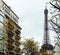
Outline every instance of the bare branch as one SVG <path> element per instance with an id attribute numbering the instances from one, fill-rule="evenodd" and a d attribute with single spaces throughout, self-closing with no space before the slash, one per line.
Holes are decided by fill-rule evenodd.
<path id="1" fill-rule="evenodd" d="M 58 9 L 59 11 L 60 9 L 60 8 L 59 8 L 51 3 L 52 2 L 49 2 L 53 7 Z"/>

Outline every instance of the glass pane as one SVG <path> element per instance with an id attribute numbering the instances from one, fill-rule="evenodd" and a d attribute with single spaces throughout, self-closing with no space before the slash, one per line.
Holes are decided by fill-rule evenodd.
<path id="1" fill-rule="evenodd" d="M 0 15 L 0 21 L 3 22 L 3 17 L 4 16 Z"/>
<path id="2" fill-rule="evenodd" d="M 3 36 L 3 30 L 0 30 L 0 35 Z"/>
<path id="3" fill-rule="evenodd" d="M 4 48 L 2 44 L 0 42 L 0 50 L 1 52 Z"/>
<path id="4" fill-rule="evenodd" d="M 4 37 L 0 35 L 0 42 L 3 38 Z"/>
<path id="5" fill-rule="evenodd" d="M 0 21 L 0 29 L 3 29 L 3 25 Z"/>

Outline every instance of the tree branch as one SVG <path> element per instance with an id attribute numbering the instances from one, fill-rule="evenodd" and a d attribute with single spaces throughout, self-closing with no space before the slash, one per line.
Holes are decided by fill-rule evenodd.
<path id="1" fill-rule="evenodd" d="M 60 26 L 56 23 L 51 20 L 50 19 L 51 22 L 59 28 L 60 28 Z"/>
<path id="2" fill-rule="evenodd" d="M 52 2 L 49 2 L 53 7 L 58 9 L 59 11 L 60 9 L 60 8 L 59 8 L 51 3 Z"/>

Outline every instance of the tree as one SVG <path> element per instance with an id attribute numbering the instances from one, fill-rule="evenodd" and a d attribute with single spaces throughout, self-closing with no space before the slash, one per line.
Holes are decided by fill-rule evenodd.
<path id="1" fill-rule="evenodd" d="M 50 8 L 51 12 L 51 14 L 52 16 L 50 20 L 50 23 L 52 27 L 56 34 L 56 39 L 55 39 L 56 41 L 55 45 L 59 47 L 58 48 L 60 49 L 60 0 L 51 0 L 51 2 L 49 2 L 51 6 L 51 10 Z M 59 50 L 58 50 L 58 51 L 59 51 Z"/>
<path id="2" fill-rule="evenodd" d="M 38 47 L 38 42 L 35 42 L 32 38 L 30 39 L 25 39 L 25 41 L 23 43 L 24 48 L 23 46 L 23 53 L 24 51 L 25 55 L 36 55 L 37 54 L 38 55 L 38 51 L 39 45 Z"/>

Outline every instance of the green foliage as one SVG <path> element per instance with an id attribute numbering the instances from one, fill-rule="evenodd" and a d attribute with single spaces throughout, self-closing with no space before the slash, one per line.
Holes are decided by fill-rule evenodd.
<path id="1" fill-rule="evenodd" d="M 23 52 L 25 52 L 25 55 L 36 55 L 38 52 L 38 47 L 39 49 L 38 42 L 35 42 L 32 38 L 30 39 L 25 39 L 25 42 L 23 43 L 24 49 L 23 47 Z"/>

